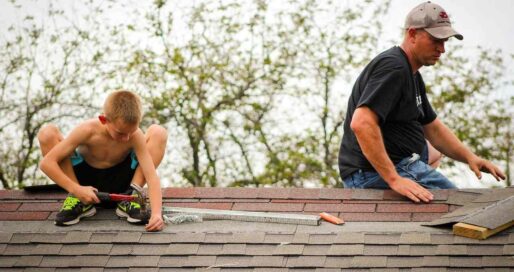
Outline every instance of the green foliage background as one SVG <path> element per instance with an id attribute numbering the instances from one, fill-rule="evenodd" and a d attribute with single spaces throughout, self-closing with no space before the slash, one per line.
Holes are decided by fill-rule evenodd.
<path id="1" fill-rule="evenodd" d="M 12 2 L 12 6 L 24 15 L 23 19 L 9 28 L 0 41 L 0 139 L 0 179 L 4 188 L 16 188 L 49 182 L 37 169 L 40 157 L 35 136 L 43 124 L 57 123 L 65 132 L 85 116 L 93 117 L 99 113 L 102 100 L 111 89 L 124 88 L 136 91 L 145 99 L 146 114 L 143 125 L 158 123 L 168 128 L 170 134 L 167 155 L 159 170 L 164 181 L 173 186 L 340 186 L 337 167 L 337 158 L 348 95 L 357 74 L 378 51 L 377 46 L 381 38 L 382 19 L 389 6 L 389 1 L 344 3 L 337 1 L 300 0 L 296 1 L 205 1 L 196 2 L 174 1 L 135 2 L 93 1 L 77 4 L 79 12 L 71 12 L 49 2 L 45 18 L 37 18 L 25 10 L 27 3 Z M 469 55 L 461 46 L 451 46 L 438 66 L 423 70 L 432 103 L 445 123 L 478 154 L 496 162 L 511 176 L 512 163 L 513 97 L 501 95 L 496 91 L 512 85 L 504 66 L 510 61 L 503 52 L 476 48 Z M 445 167 L 453 167 L 453 162 L 447 161 Z"/>

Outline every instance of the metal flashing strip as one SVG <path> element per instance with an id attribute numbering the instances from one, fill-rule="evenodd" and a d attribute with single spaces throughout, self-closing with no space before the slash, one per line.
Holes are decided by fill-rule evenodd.
<path id="1" fill-rule="evenodd" d="M 163 214 L 185 214 L 198 215 L 207 220 L 211 219 L 224 220 L 231 220 L 253 222 L 278 223 L 288 224 L 309 225 L 318 226 L 320 223 L 320 216 L 310 215 L 282 213 L 254 212 L 226 210 L 203 209 L 174 207 L 173 207 L 163 207 Z"/>

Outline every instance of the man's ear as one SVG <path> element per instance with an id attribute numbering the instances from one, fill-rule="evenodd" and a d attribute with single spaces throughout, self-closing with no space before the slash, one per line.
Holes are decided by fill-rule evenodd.
<path id="1" fill-rule="evenodd" d="M 98 116 L 98 118 L 102 124 L 106 124 L 107 122 L 107 117 L 106 119 L 105 115 L 102 114 Z"/>

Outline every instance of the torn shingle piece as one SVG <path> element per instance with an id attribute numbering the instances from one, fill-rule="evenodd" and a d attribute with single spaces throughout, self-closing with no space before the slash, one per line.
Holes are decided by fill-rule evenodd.
<path id="1" fill-rule="evenodd" d="M 514 221 L 514 195 L 494 203 L 482 210 L 474 213 L 470 214 L 460 222 L 466 223 L 490 229 L 494 229 L 511 222 Z"/>

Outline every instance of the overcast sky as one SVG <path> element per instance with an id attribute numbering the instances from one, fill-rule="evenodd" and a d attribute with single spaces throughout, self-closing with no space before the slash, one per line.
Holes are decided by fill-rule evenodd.
<path id="1" fill-rule="evenodd" d="M 490 1 L 478 0 L 439 0 L 433 2 L 443 7 L 449 15 L 455 29 L 461 33 L 464 37 L 462 43 L 466 46 L 475 46 L 479 45 L 488 48 L 500 48 L 514 55 L 514 1 L 510 0 L 494 0 Z M 404 23 L 405 17 L 412 8 L 422 2 L 418 0 L 392 0 L 391 8 L 384 26 L 385 30 L 395 37 L 395 33 L 399 32 Z"/>

